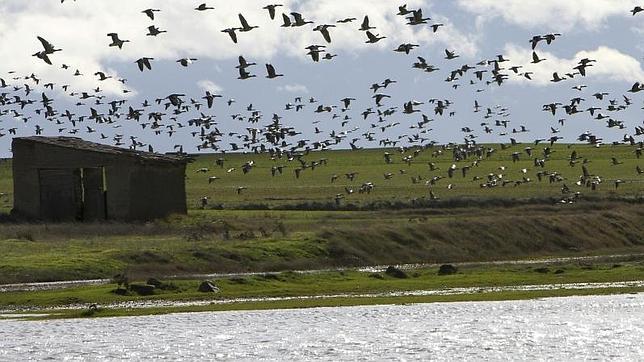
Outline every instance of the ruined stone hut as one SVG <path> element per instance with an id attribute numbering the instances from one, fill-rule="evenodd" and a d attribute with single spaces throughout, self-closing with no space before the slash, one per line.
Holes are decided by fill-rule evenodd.
<path id="1" fill-rule="evenodd" d="M 183 214 L 187 213 L 185 182 L 185 171 L 188 160 L 184 157 L 143 152 L 95 143 L 72 137 L 35 137 L 14 138 L 12 143 L 14 191 L 14 213 L 25 217 L 56 221 L 84 221 L 113 219 L 122 220 L 144 220 L 162 217 L 175 213 Z"/>

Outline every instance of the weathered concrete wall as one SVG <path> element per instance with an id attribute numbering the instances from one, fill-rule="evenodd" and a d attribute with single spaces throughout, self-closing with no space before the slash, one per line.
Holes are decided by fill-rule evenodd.
<path id="1" fill-rule="evenodd" d="M 130 180 L 130 191 L 132 194 L 130 206 L 130 215 L 134 218 L 138 219 L 157 218 L 166 216 L 171 213 L 185 214 L 187 212 L 185 186 L 185 165 L 169 165 L 157 167 L 146 166 L 133 169 Z"/>
<path id="2" fill-rule="evenodd" d="M 71 169 L 105 167 L 106 176 L 107 204 L 107 219 L 147 219 L 165 216 L 172 213 L 186 213 L 185 174 L 185 164 L 142 160 L 135 157 L 81 150 L 65 147 L 16 139 L 13 143 L 14 209 L 16 213 L 35 218 L 41 218 L 41 194 L 38 169 Z"/>

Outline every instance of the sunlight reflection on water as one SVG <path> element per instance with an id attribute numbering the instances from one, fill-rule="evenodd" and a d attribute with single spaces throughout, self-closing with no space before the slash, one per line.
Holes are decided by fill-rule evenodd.
<path id="1" fill-rule="evenodd" d="M 540 359 L 573 360 L 593 358 L 635 360 L 644 360 L 644 294 L 557 298 L 522 301 L 443 303 L 389 306 L 377 306 L 236 312 L 201 313 L 138 317 L 34 322 L 0 321 L 0 360 L 47 359 L 170 359 L 291 360 L 420 359 Z"/>

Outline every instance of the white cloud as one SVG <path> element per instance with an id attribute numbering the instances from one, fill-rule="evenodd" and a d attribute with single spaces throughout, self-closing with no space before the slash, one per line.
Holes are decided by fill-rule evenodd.
<path id="1" fill-rule="evenodd" d="M 205 91 L 208 91 L 212 93 L 221 93 L 223 90 L 223 88 L 212 81 L 210 80 L 202 80 L 197 82 L 198 87 Z"/>
<path id="2" fill-rule="evenodd" d="M 501 16 L 505 21 L 525 28 L 552 31 L 567 31 L 579 26 L 589 29 L 595 29 L 602 25 L 607 18 L 613 16 L 632 16 L 629 12 L 635 5 L 641 5 L 641 0 L 502 0 L 458 0 L 459 6 L 470 12 L 477 14 L 483 19 L 488 20 Z"/>
<path id="3" fill-rule="evenodd" d="M 298 84 L 287 84 L 289 85 L 279 86 L 278 85 L 277 90 L 282 92 L 297 93 L 309 93 L 309 92 L 308 88 L 304 85 Z"/>
<path id="4" fill-rule="evenodd" d="M 532 51 L 528 48 L 518 46 L 514 44 L 508 44 L 505 48 L 505 54 L 512 64 L 519 64 L 523 66 L 522 71 L 534 72 L 533 80 L 529 81 L 522 77 L 511 77 L 509 81 L 520 82 L 533 85 L 544 86 L 552 84 L 550 80 L 555 72 L 563 77 L 565 73 L 572 73 L 579 60 L 585 58 L 597 60 L 590 67 L 586 68 L 587 78 L 632 83 L 638 81 L 644 81 L 644 71 L 640 62 L 633 57 L 611 48 L 601 46 L 594 50 L 586 50 L 578 52 L 570 59 L 559 58 L 548 52 L 538 51 L 539 57 L 548 59 L 537 64 L 530 64 L 532 60 Z"/>
<path id="5" fill-rule="evenodd" d="M 441 44 L 450 48 L 457 44 L 456 51 L 467 56 L 474 56 L 477 51 L 474 37 L 461 33 L 448 19 L 437 14 L 430 14 L 430 0 L 408 0 L 408 8 L 423 8 L 429 16 L 446 24 L 435 35 L 428 26 L 405 26 L 405 19 L 396 15 L 397 6 L 388 0 L 354 0 L 350 1 L 324 0 L 283 0 L 275 20 L 270 19 L 266 10 L 261 9 L 264 3 L 253 0 L 239 0 L 230 4 L 214 3 L 216 10 L 199 12 L 193 10 L 195 4 L 173 0 L 140 0 L 133 6 L 131 0 L 83 0 L 62 3 L 51 0 L 3 0 L 0 5 L 0 53 L 5 55 L 0 60 L 0 68 L 15 70 L 20 74 L 34 73 L 58 84 L 70 83 L 78 91 L 93 89 L 99 85 L 108 93 L 121 95 L 125 85 L 113 79 L 99 83 L 93 74 L 115 64 L 124 63 L 144 80 L 149 73 L 139 74 L 133 61 L 142 57 L 153 57 L 152 68 L 161 60 L 174 60 L 187 56 L 213 60 L 232 59 L 242 54 L 248 58 L 263 62 L 280 55 L 292 56 L 308 62 L 305 47 L 311 44 L 325 44 L 332 53 L 356 53 L 372 49 L 389 51 L 400 43 L 418 42 L 422 45 Z M 307 20 L 338 25 L 331 30 L 332 44 L 326 44 L 319 32 L 314 32 L 311 25 L 298 28 L 281 28 L 281 12 L 300 11 Z M 53 67 L 30 55 L 41 49 L 36 35 L 42 36 L 63 50 L 52 55 Z M 234 44 L 222 29 L 239 26 L 238 13 L 243 13 L 250 24 L 260 27 L 247 33 L 238 33 L 238 44 Z M 366 35 L 358 30 L 359 24 L 365 15 L 369 15 L 374 31 L 388 38 L 376 44 L 365 44 Z M 131 40 L 120 49 L 108 46 L 110 39 L 105 35 L 110 32 L 117 32 L 120 38 Z M 146 36 L 148 26 L 153 24 L 168 32 L 155 37 Z M 149 7 L 161 9 L 152 22 L 140 11 Z M 348 24 L 334 24 L 338 19 L 355 16 L 358 20 Z M 70 76 L 78 68 L 85 76 L 76 77 Z M 60 68 L 64 62 L 72 68 L 66 71 Z"/>

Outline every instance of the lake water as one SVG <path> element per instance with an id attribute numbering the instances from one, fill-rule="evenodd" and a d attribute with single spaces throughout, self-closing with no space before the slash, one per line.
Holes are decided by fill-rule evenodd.
<path id="1" fill-rule="evenodd" d="M 444 303 L 383 306 L 182 314 L 160 316 L 32 322 L 0 320 L 0 361 L 34 359 L 109 359 L 146 360 L 150 359 L 217 360 L 354 360 L 358 359 L 379 360 L 445 360 L 501 360 L 583 360 L 587 359 L 644 360 L 644 294 L 559 298 L 523 301 Z"/>

